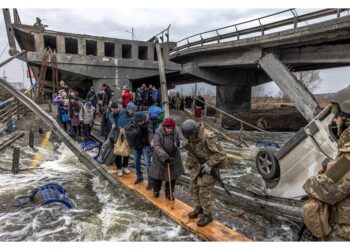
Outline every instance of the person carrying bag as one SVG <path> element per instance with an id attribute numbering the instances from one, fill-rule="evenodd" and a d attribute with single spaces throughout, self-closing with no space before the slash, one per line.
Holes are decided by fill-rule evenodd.
<path id="1" fill-rule="evenodd" d="M 123 134 L 119 134 L 118 139 L 114 147 L 114 154 L 118 156 L 130 157 L 130 148 L 128 142 Z"/>

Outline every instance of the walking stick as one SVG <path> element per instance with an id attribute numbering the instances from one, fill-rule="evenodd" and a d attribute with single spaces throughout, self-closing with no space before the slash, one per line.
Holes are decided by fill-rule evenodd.
<path id="1" fill-rule="evenodd" d="M 169 189 L 170 193 L 171 205 L 171 209 L 174 209 L 173 204 L 173 197 L 171 183 L 170 167 L 170 166 L 169 162 L 167 165 L 168 173 L 168 177 Z"/>

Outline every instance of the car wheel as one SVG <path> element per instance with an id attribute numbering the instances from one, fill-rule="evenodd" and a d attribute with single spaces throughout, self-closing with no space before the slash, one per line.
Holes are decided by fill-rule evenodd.
<path id="1" fill-rule="evenodd" d="M 256 166 L 258 171 L 263 178 L 268 180 L 280 177 L 280 168 L 277 160 L 272 151 L 266 150 L 260 150 L 257 155 L 256 160 Z"/>

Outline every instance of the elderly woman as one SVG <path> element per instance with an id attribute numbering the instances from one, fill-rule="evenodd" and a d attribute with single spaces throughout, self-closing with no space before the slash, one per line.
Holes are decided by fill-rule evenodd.
<path id="1" fill-rule="evenodd" d="M 149 175 L 154 179 L 153 185 L 154 195 L 155 199 L 159 197 L 159 193 L 162 185 L 162 181 L 165 181 L 165 197 L 169 200 L 174 200 L 174 196 L 173 196 L 176 179 L 180 177 L 184 172 L 183 164 L 181 158 L 179 148 L 180 142 L 179 133 L 175 125 L 175 121 L 171 118 L 165 118 L 161 126 L 156 130 L 154 138 L 154 148 L 152 165 L 150 171 Z"/>

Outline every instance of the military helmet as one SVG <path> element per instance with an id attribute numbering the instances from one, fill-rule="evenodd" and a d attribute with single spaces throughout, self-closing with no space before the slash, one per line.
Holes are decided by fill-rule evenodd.
<path id="1" fill-rule="evenodd" d="M 198 130 L 199 126 L 197 122 L 191 119 L 188 119 L 184 121 L 181 126 L 181 130 L 184 137 L 188 139 L 189 138 L 196 132 L 198 132 Z"/>
<path id="2" fill-rule="evenodd" d="M 335 96 L 330 100 L 331 103 L 335 103 L 339 105 L 340 111 L 347 114 L 350 114 L 350 84 L 349 86 L 337 92 Z"/>

